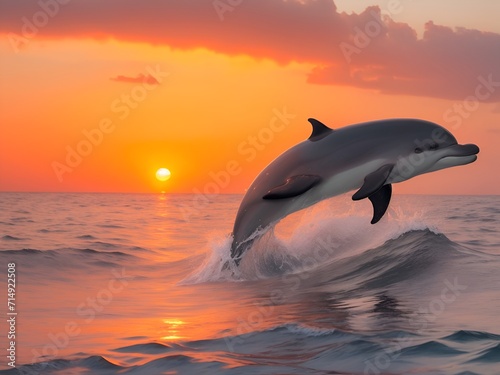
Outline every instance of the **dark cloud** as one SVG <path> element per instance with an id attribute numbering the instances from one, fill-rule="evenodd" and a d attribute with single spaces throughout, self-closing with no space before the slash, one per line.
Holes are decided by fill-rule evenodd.
<path id="1" fill-rule="evenodd" d="M 379 7 L 370 7 L 360 14 L 339 13 L 331 0 L 254 0 L 250 1 L 162 0 L 139 1 L 135 0 L 42 0 L 38 2 L 27 0 L 0 0 L 0 32 L 6 33 L 14 48 L 20 48 L 34 38 L 77 38 L 112 39 L 161 45 L 182 49 L 204 48 L 230 55 L 244 54 L 259 58 L 268 58 L 284 65 L 292 61 L 313 63 L 317 66 L 309 73 L 308 82 L 317 84 L 344 85 L 376 90 L 383 93 L 428 96 L 450 99 L 463 99 L 474 94 L 482 78 L 495 82 L 500 82 L 500 34 L 461 28 L 452 29 L 428 22 L 422 39 L 408 24 L 394 22 L 389 16 L 383 16 Z M 495 86 L 488 96 L 483 95 L 483 101 L 500 101 L 500 87 Z"/>

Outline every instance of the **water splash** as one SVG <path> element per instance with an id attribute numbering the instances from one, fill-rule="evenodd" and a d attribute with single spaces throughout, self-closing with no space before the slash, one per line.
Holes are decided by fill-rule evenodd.
<path id="1" fill-rule="evenodd" d="M 441 232 L 437 228 L 426 224 L 422 212 L 414 211 L 412 216 L 398 208 L 392 209 L 387 216 L 375 225 L 370 224 L 370 213 L 365 207 L 357 205 L 344 205 L 344 210 L 332 217 L 331 203 L 314 206 L 299 215 L 291 215 L 273 227 L 257 232 L 253 235 L 256 239 L 243 257 L 239 266 L 235 264 L 230 255 L 232 236 L 217 234 L 210 240 L 204 261 L 197 269 L 181 282 L 181 284 L 193 284 L 218 281 L 237 281 L 261 279 L 289 273 L 304 272 L 342 259 L 359 255 L 366 251 L 379 247 L 389 240 L 397 238 L 408 232 L 418 230 L 429 230 L 437 234 Z"/>

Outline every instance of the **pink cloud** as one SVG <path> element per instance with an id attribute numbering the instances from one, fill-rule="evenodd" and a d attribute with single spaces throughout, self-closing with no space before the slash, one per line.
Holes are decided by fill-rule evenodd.
<path id="1" fill-rule="evenodd" d="M 451 29 L 428 22 L 422 39 L 408 24 L 394 22 L 390 17 L 382 16 L 379 6 L 370 7 L 360 14 L 339 13 L 332 0 L 257 0 L 237 2 L 218 1 L 189 0 L 151 1 L 123 0 L 47 0 L 40 2 L 28 0 L 17 0 L 13 2 L 3 2 L 0 14 L 0 33 L 6 33 L 14 48 L 28 44 L 32 38 L 76 38 L 113 39 L 162 45 L 183 49 L 205 48 L 229 55 L 245 54 L 258 58 L 268 58 L 284 65 L 292 61 L 312 63 L 316 65 L 306 79 L 313 84 L 344 85 L 376 90 L 385 94 L 403 94 L 458 99 L 474 96 L 482 78 L 490 82 L 488 92 L 482 91 L 482 101 L 500 101 L 500 40 L 500 34 L 462 28 Z M 216 9 L 213 4 L 226 4 L 229 8 Z M 48 4 L 45 11 L 40 3 Z"/>
<path id="2" fill-rule="evenodd" d="M 422 39 L 417 39 L 416 34 L 408 25 L 394 22 L 389 19 L 385 19 L 379 35 L 374 38 L 363 48 L 355 47 L 361 43 L 355 39 L 356 34 L 351 35 L 344 50 L 346 63 L 336 61 L 313 69 L 308 78 L 310 83 L 346 85 L 376 90 L 389 94 L 404 94 L 437 97 L 449 99 L 464 99 L 469 96 L 474 96 L 483 101 L 496 101 L 500 100 L 500 57 L 500 35 L 496 34 L 460 28 L 454 30 L 428 22 Z M 479 85 L 484 87 L 478 90 Z"/>

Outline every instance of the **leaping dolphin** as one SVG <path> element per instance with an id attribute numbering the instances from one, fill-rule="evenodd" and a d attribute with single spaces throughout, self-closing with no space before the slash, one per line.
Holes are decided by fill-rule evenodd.
<path id="1" fill-rule="evenodd" d="M 450 167 L 472 163 L 477 159 L 478 148 L 475 144 L 459 145 L 453 135 L 444 128 L 434 123 L 416 119 L 389 119 L 357 124 L 334 130 L 315 119 L 310 118 L 312 133 L 309 138 L 286 151 L 278 157 L 259 174 L 249 188 L 240 205 L 234 225 L 231 256 L 238 265 L 244 253 L 251 245 L 253 241 L 287 215 L 313 205 L 319 201 L 357 189 L 352 198 L 354 200 L 369 199 L 373 206 L 372 224 L 377 223 L 384 215 L 390 202 L 392 191 L 392 183 L 401 182 L 421 174 L 427 173 Z"/>

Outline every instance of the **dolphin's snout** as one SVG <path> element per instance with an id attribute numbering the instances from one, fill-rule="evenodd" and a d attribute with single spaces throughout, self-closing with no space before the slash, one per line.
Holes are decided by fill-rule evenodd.
<path id="1" fill-rule="evenodd" d="M 451 146 L 448 148 L 450 152 L 447 156 L 471 156 L 479 153 L 480 150 L 478 146 L 474 144 L 467 144 L 463 145 L 458 144 Z"/>
<path id="2" fill-rule="evenodd" d="M 477 145 L 473 144 L 467 144 L 462 146 L 464 151 L 468 153 L 467 155 L 474 155 L 479 153 L 480 151 L 479 147 Z"/>

